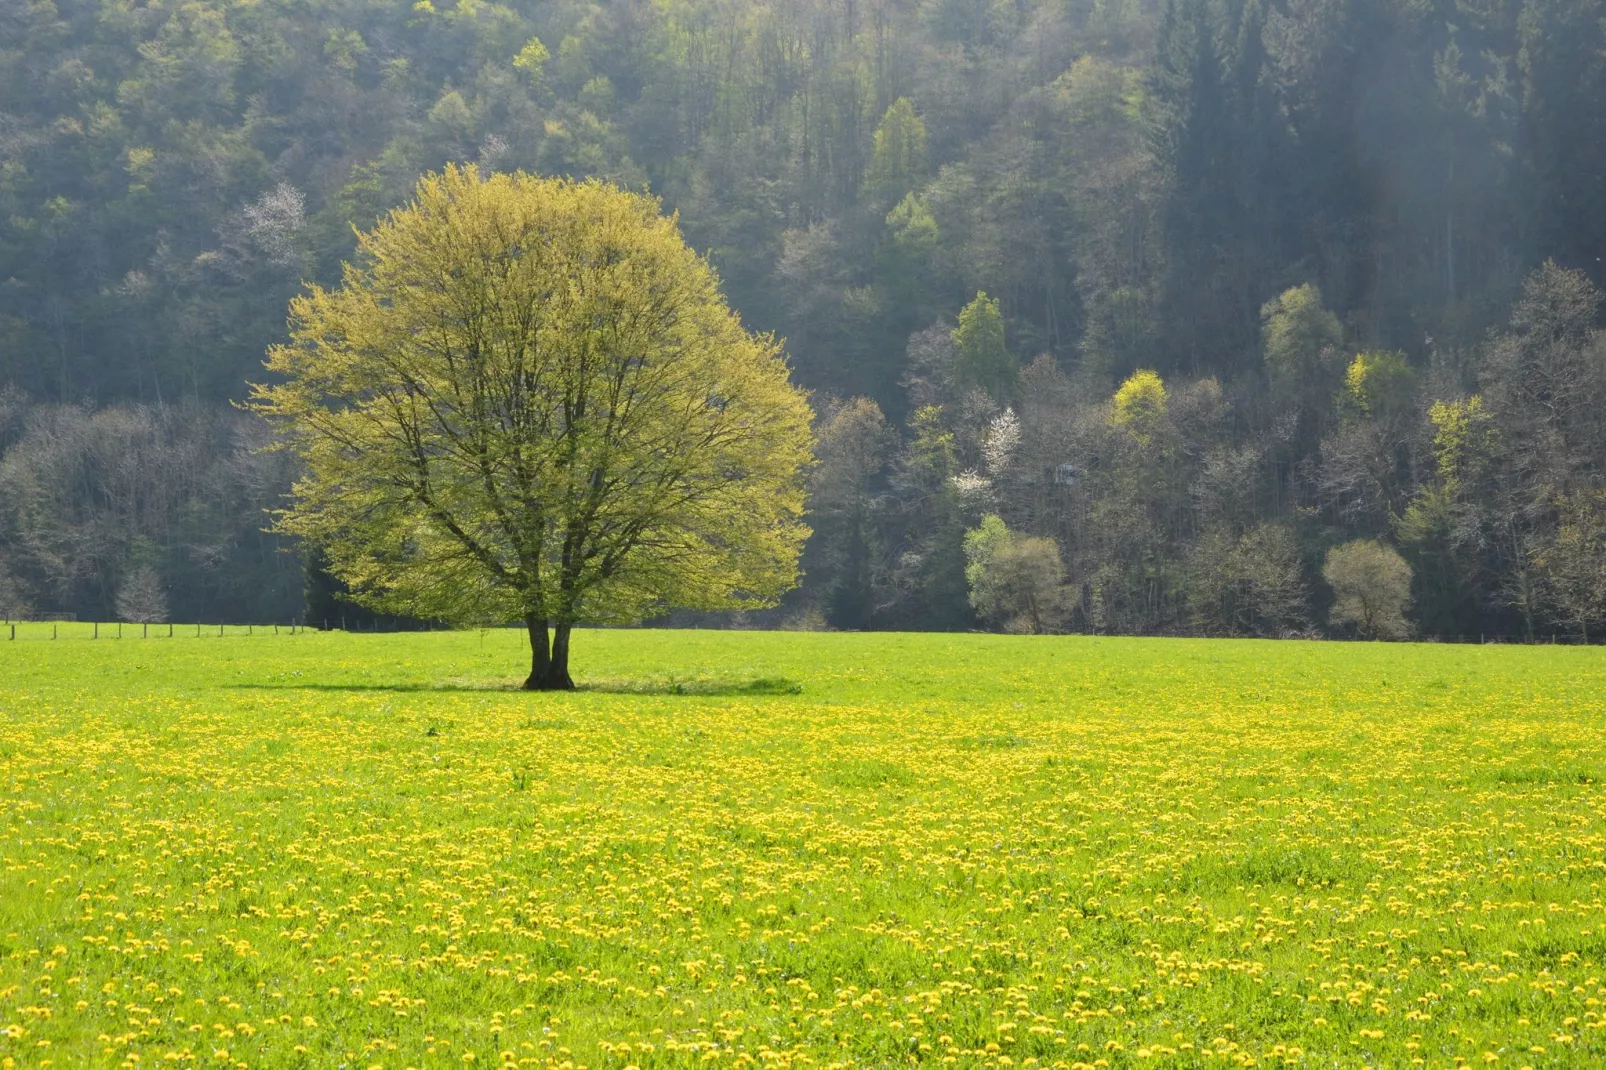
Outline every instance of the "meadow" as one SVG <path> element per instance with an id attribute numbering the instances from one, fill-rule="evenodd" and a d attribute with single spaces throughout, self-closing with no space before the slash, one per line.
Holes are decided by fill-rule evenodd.
<path id="1" fill-rule="evenodd" d="M 1606 1061 L 1606 651 L 1584 649 L 946 636 L 609 631 L 577 637 L 575 694 L 530 695 L 511 690 L 524 655 L 518 633 L 189 635 L 172 638 L 0 642 L 0 1066 L 738 1066 L 1575 1066 Z"/>

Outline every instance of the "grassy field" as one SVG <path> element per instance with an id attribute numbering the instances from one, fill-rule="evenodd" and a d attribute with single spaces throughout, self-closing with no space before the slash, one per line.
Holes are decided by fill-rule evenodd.
<path id="1" fill-rule="evenodd" d="M 560 697 L 508 691 L 523 655 L 518 634 L 192 636 L 0 644 L 0 1061 L 4 1066 L 163 1065 L 170 1061 L 258 1067 L 849 1065 L 1425 1065 L 1575 1066 L 1606 1061 L 1606 653 L 1601 650 L 1043 638 L 636 632 L 584 633 L 575 668 L 592 689 Z"/>

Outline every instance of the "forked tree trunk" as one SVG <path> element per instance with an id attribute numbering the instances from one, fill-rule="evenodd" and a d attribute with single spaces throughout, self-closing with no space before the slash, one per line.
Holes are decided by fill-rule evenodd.
<path id="1" fill-rule="evenodd" d="M 568 672 L 568 657 L 571 626 L 566 621 L 555 626 L 555 634 L 549 634 L 548 620 L 533 614 L 525 618 L 532 651 L 531 671 L 523 686 L 526 691 L 572 690 L 574 686 Z"/>

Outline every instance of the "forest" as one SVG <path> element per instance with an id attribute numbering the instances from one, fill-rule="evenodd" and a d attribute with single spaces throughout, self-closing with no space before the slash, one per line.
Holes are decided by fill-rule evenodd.
<path id="1" fill-rule="evenodd" d="M 803 627 L 1239 635 L 1596 636 L 1606 633 L 1606 337 L 1600 326 L 1606 250 L 1606 0 L 89 0 L 15 0 L 0 7 L 0 616 L 265 621 L 343 614 L 314 558 L 263 530 L 296 472 L 239 407 L 303 282 L 336 283 L 359 230 L 407 200 L 420 174 L 456 161 L 489 170 L 596 177 L 658 196 L 714 267 L 746 325 L 784 337 L 795 378 L 812 392 L 818 443 L 802 587 L 754 623 Z M 1385 622 L 1355 607 L 1355 575 L 1406 584 L 1407 602 Z"/>

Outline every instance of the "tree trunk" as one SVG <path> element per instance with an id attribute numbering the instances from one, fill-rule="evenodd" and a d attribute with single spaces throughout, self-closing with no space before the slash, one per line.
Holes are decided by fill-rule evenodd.
<path id="1" fill-rule="evenodd" d="M 523 690 L 544 690 L 551 663 L 547 620 L 532 614 L 525 617 L 532 653 L 531 671 L 523 686 Z"/>
<path id="2" fill-rule="evenodd" d="M 575 686 L 568 672 L 571 626 L 568 621 L 560 621 L 555 627 L 550 660 L 544 690 L 573 690 Z"/>
<path id="3" fill-rule="evenodd" d="M 557 622 L 550 634 L 547 618 L 531 615 L 526 618 L 532 653 L 531 672 L 523 686 L 523 690 L 540 691 L 573 690 L 574 685 L 568 671 L 568 659 L 571 625 L 567 622 Z"/>

